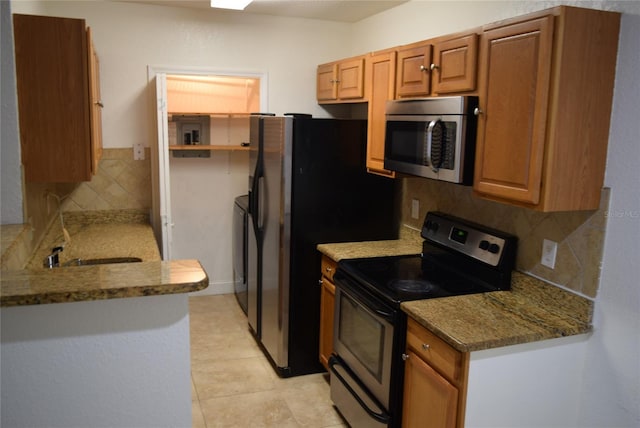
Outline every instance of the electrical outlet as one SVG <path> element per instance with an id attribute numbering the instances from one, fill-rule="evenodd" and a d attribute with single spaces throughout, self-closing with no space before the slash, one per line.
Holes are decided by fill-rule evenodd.
<path id="1" fill-rule="evenodd" d="M 543 242 L 542 255 L 541 260 L 541 264 L 554 270 L 556 260 L 557 250 L 557 243 L 550 240 L 544 239 Z"/>
<path id="2" fill-rule="evenodd" d="M 412 199 L 411 210 L 411 217 L 414 219 L 419 219 L 419 200 L 417 199 Z"/>
<path id="3" fill-rule="evenodd" d="M 133 150 L 134 160 L 144 160 L 145 158 L 145 153 L 144 146 L 140 143 L 134 143 L 133 146 Z"/>

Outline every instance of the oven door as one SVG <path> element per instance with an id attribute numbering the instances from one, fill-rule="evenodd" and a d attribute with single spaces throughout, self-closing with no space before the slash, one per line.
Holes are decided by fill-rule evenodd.
<path id="1" fill-rule="evenodd" d="M 375 399 L 380 402 L 385 409 L 389 411 L 389 400 L 391 380 L 392 355 L 394 340 L 394 325 L 399 317 L 398 310 L 385 303 L 369 293 L 354 281 L 338 270 L 334 276 L 334 281 L 336 285 L 334 323 L 334 352 L 349 370 Z"/>

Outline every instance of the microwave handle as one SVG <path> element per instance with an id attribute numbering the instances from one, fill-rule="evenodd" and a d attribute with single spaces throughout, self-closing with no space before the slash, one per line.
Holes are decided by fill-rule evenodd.
<path id="1" fill-rule="evenodd" d="M 438 172 L 439 168 L 434 166 L 431 158 L 432 146 L 433 130 L 440 119 L 436 119 L 431 121 L 430 122 L 427 129 L 427 135 L 426 155 L 427 165 L 430 166 L 433 172 L 436 173 Z"/>

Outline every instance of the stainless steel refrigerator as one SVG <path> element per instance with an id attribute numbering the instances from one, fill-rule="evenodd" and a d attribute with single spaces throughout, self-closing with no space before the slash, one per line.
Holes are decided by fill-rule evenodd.
<path id="1" fill-rule="evenodd" d="M 279 117 L 255 115 L 251 119 L 250 144 L 248 279 L 248 320 L 251 331 L 279 375 L 284 377 L 319 372 L 323 370 L 319 362 L 320 255 L 316 248 L 318 243 L 390 239 L 397 239 L 399 222 L 397 216 L 396 185 L 395 180 L 367 173 L 365 164 L 366 148 L 366 120 L 314 119 L 302 114 Z"/>

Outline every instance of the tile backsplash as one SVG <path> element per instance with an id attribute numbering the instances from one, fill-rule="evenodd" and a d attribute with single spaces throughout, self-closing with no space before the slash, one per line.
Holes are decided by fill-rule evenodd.
<path id="1" fill-rule="evenodd" d="M 98 172 L 90 181 L 79 184 L 63 201 L 62 208 L 64 212 L 73 211 L 92 211 L 122 209 L 151 209 L 151 191 L 150 154 L 149 149 L 145 149 L 145 160 L 134 160 L 132 148 L 124 149 L 104 149 Z"/>
<path id="2" fill-rule="evenodd" d="M 44 183 L 26 182 L 24 188 L 25 210 L 28 226 L 20 236 L 22 241 L 19 254 L 28 253 L 38 247 L 46 232 L 53 223 L 59 221 L 58 208 L 62 207 L 63 219 L 73 212 L 121 210 L 134 210 L 148 213 L 151 208 L 151 165 L 149 148 L 145 149 L 145 160 L 133 160 L 133 148 L 119 148 L 117 149 L 104 149 L 97 173 L 90 182 L 76 183 Z M 25 262 L 22 258 L 13 265 Z M 10 254 L 3 251 L 3 256 Z"/>
<path id="3" fill-rule="evenodd" d="M 518 236 L 519 240 L 516 270 L 532 274 L 554 284 L 559 285 L 591 298 L 596 296 L 599 282 L 606 222 L 605 217 L 609 203 L 610 189 L 606 188 L 602 191 L 600 209 L 596 211 L 587 211 L 543 213 L 524 208 L 502 204 L 477 198 L 470 187 L 462 186 L 420 178 L 403 178 L 402 223 L 420 230 L 426 211 L 440 211 L 495 228 Z M 558 243 L 558 249 L 554 270 L 540 264 L 544 238 Z M 411 219 L 411 205 L 413 199 L 418 199 L 420 206 L 420 219 Z"/>

